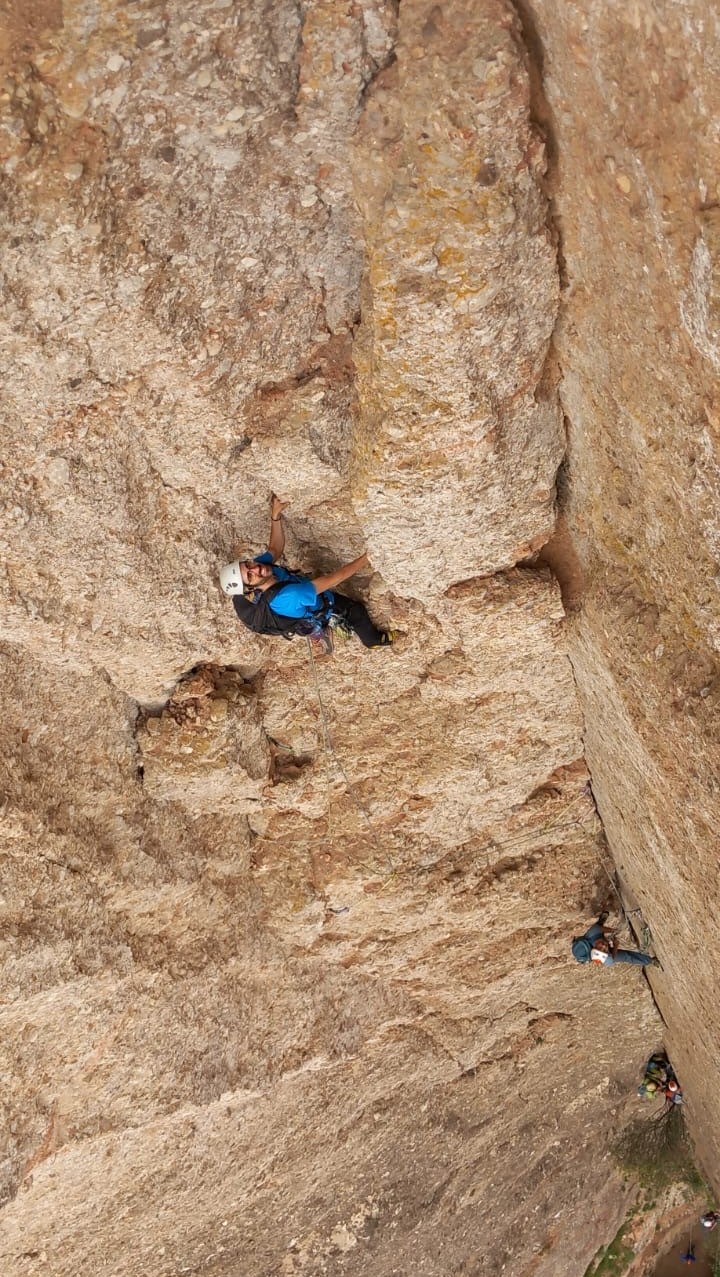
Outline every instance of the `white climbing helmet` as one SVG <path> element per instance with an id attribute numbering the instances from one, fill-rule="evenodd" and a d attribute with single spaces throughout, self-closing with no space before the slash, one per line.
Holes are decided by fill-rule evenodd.
<path id="1" fill-rule="evenodd" d="M 244 591 L 244 584 L 242 579 L 239 559 L 222 567 L 219 576 L 221 588 L 227 596 L 242 595 Z"/>

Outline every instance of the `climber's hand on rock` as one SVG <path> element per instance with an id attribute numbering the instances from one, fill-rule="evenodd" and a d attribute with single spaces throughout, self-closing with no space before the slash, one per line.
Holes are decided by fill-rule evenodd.
<path id="1" fill-rule="evenodd" d="M 274 521 L 279 518 L 284 510 L 289 506 L 290 502 L 288 501 L 283 501 L 273 493 L 271 499 L 271 517 Z"/>

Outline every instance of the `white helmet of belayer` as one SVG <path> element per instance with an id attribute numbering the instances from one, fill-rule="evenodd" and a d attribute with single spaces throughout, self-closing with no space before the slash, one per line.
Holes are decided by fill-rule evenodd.
<path id="1" fill-rule="evenodd" d="M 222 590 L 227 596 L 242 595 L 244 591 L 244 583 L 241 574 L 240 561 L 236 560 L 222 567 L 219 575 L 220 583 Z"/>

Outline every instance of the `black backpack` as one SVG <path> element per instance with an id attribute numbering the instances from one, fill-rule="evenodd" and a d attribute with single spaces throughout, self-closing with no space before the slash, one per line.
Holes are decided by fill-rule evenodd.
<path id="1" fill-rule="evenodd" d="M 271 600 L 288 582 L 279 581 L 261 593 L 256 603 L 243 595 L 234 595 L 232 600 L 235 611 L 240 621 L 249 629 L 255 633 L 272 636 L 281 636 L 289 640 L 296 634 L 307 635 L 316 628 L 316 623 L 309 619 L 286 617 L 273 612 L 269 605 Z"/>

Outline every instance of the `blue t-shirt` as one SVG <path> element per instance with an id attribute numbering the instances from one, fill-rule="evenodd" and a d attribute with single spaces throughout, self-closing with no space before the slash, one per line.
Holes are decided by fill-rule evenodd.
<path id="1" fill-rule="evenodd" d="M 269 604 L 270 609 L 277 614 L 287 617 L 301 619 L 312 619 L 322 613 L 333 600 L 332 592 L 326 591 L 319 595 L 311 580 L 297 573 L 293 573 L 274 562 L 271 553 L 268 551 L 255 557 L 255 562 L 273 564 L 273 573 L 277 580 L 289 583 L 275 594 Z"/>

